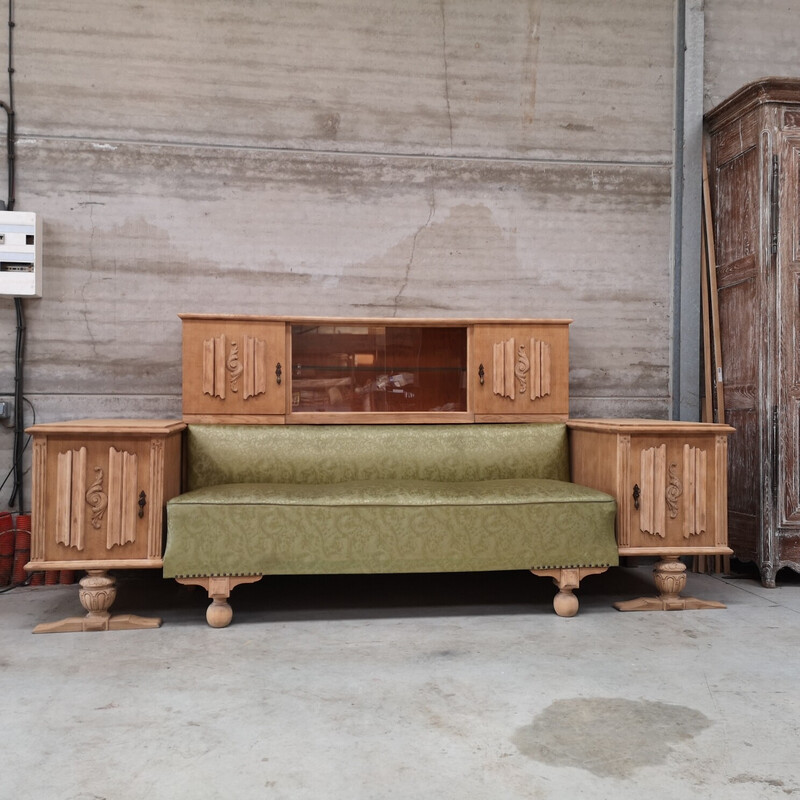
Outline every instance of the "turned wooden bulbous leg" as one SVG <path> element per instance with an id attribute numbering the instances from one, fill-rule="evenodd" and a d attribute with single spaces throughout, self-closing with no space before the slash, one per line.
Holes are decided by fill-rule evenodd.
<path id="1" fill-rule="evenodd" d="M 666 602 L 676 600 L 685 588 L 687 580 L 686 571 L 686 565 L 674 557 L 665 557 L 655 565 L 653 572 L 655 584 L 661 598 Z"/>
<path id="2" fill-rule="evenodd" d="M 654 582 L 659 593 L 656 598 L 646 597 L 633 600 L 614 603 L 614 607 L 622 611 L 683 610 L 725 608 L 724 604 L 714 601 L 703 600 L 692 597 L 684 597 L 680 594 L 685 589 L 687 581 L 686 566 L 677 556 L 664 556 L 656 564 L 653 570 Z"/>
<path id="3" fill-rule="evenodd" d="M 228 601 L 232 588 L 244 583 L 254 583 L 261 579 L 262 575 L 254 575 L 250 576 L 211 576 L 179 577 L 175 579 L 180 583 L 186 585 L 197 585 L 203 587 L 208 593 L 209 597 L 212 601 L 206 612 L 207 623 L 214 628 L 223 628 L 228 626 L 232 619 L 233 611 Z"/>
<path id="4" fill-rule="evenodd" d="M 578 613 L 579 607 L 579 600 L 572 590 L 561 590 L 556 595 L 553 602 L 554 610 L 557 615 L 561 617 L 573 617 Z"/>
<path id="5" fill-rule="evenodd" d="M 89 570 L 79 583 L 79 600 L 88 613 L 84 621 L 85 628 L 99 630 L 106 629 L 110 614 L 109 610 L 115 599 L 117 592 L 115 579 L 104 570 Z"/>
<path id="6" fill-rule="evenodd" d="M 214 628 L 221 628 L 226 627 L 230 624 L 233 614 L 232 608 L 225 598 L 217 598 L 215 597 L 207 609 L 206 614 L 207 623 Z"/>
<path id="7" fill-rule="evenodd" d="M 110 609 L 117 596 L 116 581 L 105 569 L 90 569 L 79 583 L 79 599 L 87 614 L 83 617 L 70 617 L 58 622 L 41 624 L 34 629 L 34 633 L 84 632 L 99 631 L 149 629 L 160 627 L 161 618 L 148 618 L 131 615 L 111 616 Z"/>

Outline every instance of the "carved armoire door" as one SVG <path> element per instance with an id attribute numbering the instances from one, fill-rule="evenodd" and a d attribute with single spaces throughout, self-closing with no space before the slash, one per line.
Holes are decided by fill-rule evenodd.
<path id="1" fill-rule="evenodd" d="M 778 240 L 779 294 L 777 301 L 779 349 L 777 420 L 777 521 L 781 543 L 777 553 L 778 561 L 800 562 L 800 474 L 798 462 L 798 450 L 800 446 L 800 237 L 800 128 L 793 134 L 782 136 L 779 157 L 780 191 L 779 195 L 780 225 Z M 800 110 L 783 115 L 783 123 L 791 120 L 800 127 Z"/>
<path id="2" fill-rule="evenodd" d="M 768 432 L 773 404 L 768 372 L 771 344 L 768 335 L 772 316 L 770 282 L 770 257 L 765 251 L 767 244 L 761 241 L 762 175 L 769 174 L 770 156 L 763 149 L 758 121 L 754 118 L 731 124 L 712 137 L 711 179 L 714 196 L 718 300 L 724 380 L 725 421 L 737 430 L 729 439 L 728 509 L 729 543 L 737 557 L 745 561 L 764 562 L 762 527 L 764 520 L 771 512 L 762 489 L 772 465 L 764 460 L 771 448 L 763 435 Z"/>

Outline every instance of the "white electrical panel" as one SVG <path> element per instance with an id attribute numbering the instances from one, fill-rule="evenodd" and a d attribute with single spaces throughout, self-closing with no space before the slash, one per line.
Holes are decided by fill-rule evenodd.
<path id="1" fill-rule="evenodd" d="M 0 211 L 0 295 L 18 297 L 41 297 L 42 292 L 41 235 L 41 220 L 34 212 Z"/>

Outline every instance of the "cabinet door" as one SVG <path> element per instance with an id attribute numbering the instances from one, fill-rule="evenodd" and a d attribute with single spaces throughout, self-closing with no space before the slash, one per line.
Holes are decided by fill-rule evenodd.
<path id="1" fill-rule="evenodd" d="M 43 561 L 91 561 L 160 558 L 160 529 L 157 543 L 150 541 L 151 504 L 161 504 L 162 491 L 154 487 L 151 466 L 151 443 L 149 439 L 136 439 L 113 442 L 70 437 L 62 438 L 52 437 L 48 440 L 45 467 L 45 485 L 36 489 L 45 493 L 44 514 L 45 528 Z"/>
<path id="2" fill-rule="evenodd" d="M 730 440 L 730 492 L 729 529 L 730 543 L 739 557 L 757 559 L 763 507 L 762 487 L 764 470 L 768 465 L 762 454 L 763 429 L 765 424 L 765 388 L 762 384 L 764 365 L 768 359 L 764 333 L 769 329 L 769 313 L 759 246 L 761 220 L 759 199 L 763 157 L 756 128 L 752 123 L 720 137 L 714 143 L 715 208 L 726 210 L 715 215 L 718 300 L 724 385 L 725 417 L 724 421 L 736 429 Z"/>
<path id="3" fill-rule="evenodd" d="M 777 482 L 779 505 L 778 524 L 796 534 L 800 529 L 800 464 L 797 459 L 800 448 L 800 351 L 798 347 L 800 334 L 800 132 L 784 138 L 780 158 L 780 216 L 778 254 L 778 273 L 781 284 L 778 305 L 780 349 L 780 368 L 776 370 L 779 384 L 779 405 L 775 412 L 778 438 L 774 445 L 776 456 L 773 462 L 779 473 L 772 478 Z"/>
<path id="4" fill-rule="evenodd" d="M 473 328 L 471 363 L 473 409 L 476 415 L 508 417 L 536 415 L 562 419 L 566 419 L 569 412 L 568 381 L 568 323 L 558 324 L 523 324 L 519 325 L 477 324 Z"/>
<path id="5" fill-rule="evenodd" d="M 630 513 L 628 526 L 621 520 L 618 545 L 622 548 L 679 548 L 689 552 L 698 548 L 724 547 L 726 543 L 725 506 L 726 501 L 725 478 L 727 448 L 725 436 L 670 437 L 656 436 L 631 436 L 627 481 L 619 491 L 628 492 Z"/>
<path id="6" fill-rule="evenodd" d="M 285 384 L 283 372 L 286 365 L 286 336 L 284 323 L 247 320 L 204 320 L 184 319 L 183 327 L 183 416 L 201 415 L 212 417 L 218 415 L 277 415 L 285 413 Z"/>

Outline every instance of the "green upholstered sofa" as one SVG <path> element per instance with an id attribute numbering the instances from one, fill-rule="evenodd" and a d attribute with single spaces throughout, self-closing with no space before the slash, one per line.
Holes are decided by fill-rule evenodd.
<path id="1" fill-rule="evenodd" d="M 228 600 L 232 587 L 271 574 L 331 574 L 523 570 L 553 577 L 559 588 L 553 606 L 561 617 L 577 614 L 578 602 L 573 593 L 582 578 L 619 563 L 614 528 L 616 505 L 612 496 L 569 482 L 568 428 L 560 423 L 371 425 L 188 425 L 185 444 L 185 491 L 168 502 L 164 575 L 184 583 L 203 585 L 212 600 L 206 618 L 213 627 L 225 627 L 233 616 Z"/>

